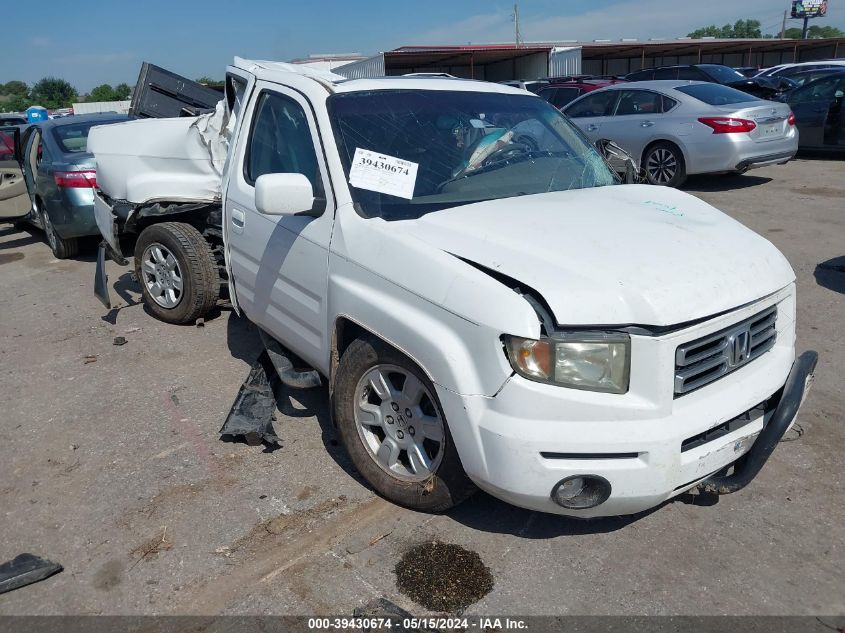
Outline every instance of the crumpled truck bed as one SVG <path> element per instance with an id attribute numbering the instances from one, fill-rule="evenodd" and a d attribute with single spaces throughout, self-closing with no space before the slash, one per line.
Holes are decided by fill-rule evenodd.
<path id="1" fill-rule="evenodd" d="M 113 200 L 129 201 L 134 204 L 144 204 L 159 201 L 186 202 L 218 202 L 221 197 L 222 173 L 228 149 L 228 133 L 233 123 L 221 100 L 215 112 L 195 117 L 141 119 L 115 125 L 94 127 L 89 134 L 88 148 L 96 157 L 98 188 Z"/>

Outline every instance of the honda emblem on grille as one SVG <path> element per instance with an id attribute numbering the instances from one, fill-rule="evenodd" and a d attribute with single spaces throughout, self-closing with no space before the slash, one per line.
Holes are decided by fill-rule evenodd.
<path id="1" fill-rule="evenodd" d="M 730 335 L 728 339 L 728 353 L 730 366 L 736 367 L 745 363 L 748 359 L 750 355 L 750 348 L 751 336 L 749 330 L 744 330 Z"/>

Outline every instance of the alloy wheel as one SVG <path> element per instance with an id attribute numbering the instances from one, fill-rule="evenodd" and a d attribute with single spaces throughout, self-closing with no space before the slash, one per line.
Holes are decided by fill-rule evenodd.
<path id="1" fill-rule="evenodd" d="M 158 305 L 170 309 L 176 307 L 182 298 L 183 290 L 183 279 L 177 258 L 163 245 L 155 241 L 144 250 L 141 261 L 142 282 L 145 286 L 149 294 Z"/>
<path id="2" fill-rule="evenodd" d="M 445 425 L 436 405 L 434 397 L 417 376 L 397 365 L 375 365 L 359 381 L 355 391 L 355 423 L 360 438 L 374 462 L 389 474 L 401 480 L 418 482 L 426 480 L 434 474 L 442 461 L 445 447 Z"/>
<path id="3" fill-rule="evenodd" d="M 678 167 L 678 162 L 673 152 L 668 149 L 662 148 L 658 148 L 649 154 L 646 164 L 646 169 L 650 179 L 653 183 L 664 184 L 671 182 L 677 173 Z"/>

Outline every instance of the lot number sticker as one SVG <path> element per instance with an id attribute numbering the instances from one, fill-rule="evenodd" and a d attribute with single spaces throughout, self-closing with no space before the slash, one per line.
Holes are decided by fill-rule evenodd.
<path id="1" fill-rule="evenodd" d="M 390 195 L 407 199 L 412 199 L 417 175 L 418 163 L 413 162 L 363 149 L 357 147 L 350 170 L 349 183 L 358 188 Z"/>

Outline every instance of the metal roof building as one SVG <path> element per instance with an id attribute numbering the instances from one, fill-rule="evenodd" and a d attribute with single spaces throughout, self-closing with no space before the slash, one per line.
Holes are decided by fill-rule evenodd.
<path id="1" fill-rule="evenodd" d="M 781 63 L 845 57 L 845 38 L 796 40 L 780 39 L 700 39 L 678 38 L 673 40 L 631 40 L 580 42 L 528 42 L 517 46 L 513 44 L 496 44 L 453 46 L 404 46 L 333 69 L 337 73 L 352 78 L 371 77 L 425 72 L 450 74 L 459 77 L 496 81 L 519 79 L 524 80 L 575 74 L 619 75 L 645 68 L 666 65 L 700 63 L 717 63 L 732 66 L 768 67 Z"/>

